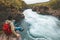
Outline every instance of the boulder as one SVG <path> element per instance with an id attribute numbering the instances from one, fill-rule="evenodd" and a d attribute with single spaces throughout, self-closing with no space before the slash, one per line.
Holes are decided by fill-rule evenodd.
<path id="1" fill-rule="evenodd" d="M 24 14 L 21 13 L 23 12 L 21 12 L 15 8 L 13 8 L 2 6 L 0 4 L 0 31 L 2 28 L 2 26 L 4 22 L 7 18 L 7 17 L 11 15 L 13 18 L 14 19 L 17 21 L 19 20 L 20 22 L 20 19 L 24 19 Z"/>

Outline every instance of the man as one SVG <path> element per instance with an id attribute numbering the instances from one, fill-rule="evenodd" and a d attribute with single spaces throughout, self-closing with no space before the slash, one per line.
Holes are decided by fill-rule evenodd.
<path id="1" fill-rule="evenodd" d="M 17 39 L 21 40 L 21 37 L 22 36 L 15 31 L 15 27 L 13 21 L 12 16 L 8 16 L 7 20 L 4 22 L 3 27 L 3 31 L 6 36 L 5 37 L 6 40 L 10 40 L 14 40 L 12 36 L 13 35 L 14 36 L 15 34 L 16 38 L 15 36 L 16 40 L 17 40 Z M 11 38 L 12 38 L 13 39 L 11 39 Z M 2 40 L 3 40 L 3 39 L 2 38 Z M 19 38 L 20 38 L 20 39 L 19 39 Z"/>

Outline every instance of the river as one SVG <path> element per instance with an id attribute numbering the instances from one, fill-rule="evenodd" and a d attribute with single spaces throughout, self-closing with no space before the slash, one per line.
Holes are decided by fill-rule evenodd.
<path id="1" fill-rule="evenodd" d="M 38 13 L 31 10 L 33 9 L 27 9 L 22 13 L 25 15 L 25 19 L 21 21 L 21 22 L 20 26 L 24 28 L 24 31 L 22 32 L 20 32 L 22 36 L 22 40 L 60 40 L 60 20 L 57 19 L 57 18 L 50 15 L 42 15 L 36 14 Z"/>

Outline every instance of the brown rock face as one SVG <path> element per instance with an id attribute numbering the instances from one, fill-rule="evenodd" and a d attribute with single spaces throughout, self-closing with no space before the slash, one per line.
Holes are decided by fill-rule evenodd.
<path id="1" fill-rule="evenodd" d="M 3 22 L 7 19 L 7 17 L 11 15 L 13 18 L 14 19 L 17 21 L 20 21 L 20 19 L 24 19 L 24 14 L 22 14 L 22 11 L 20 11 L 15 8 L 11 8 L 0 5 L 0 28 L 1 26 L 0 30 L 1 30 Z"/>

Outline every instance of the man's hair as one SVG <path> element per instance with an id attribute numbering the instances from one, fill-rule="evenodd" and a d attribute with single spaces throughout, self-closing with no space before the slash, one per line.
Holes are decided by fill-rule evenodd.
<path id="1" fill-rule="evenodd" d="M 7 18 L 8 20 L 12 20 L 14 18 L 12 16 L 8 16 Z"/>

